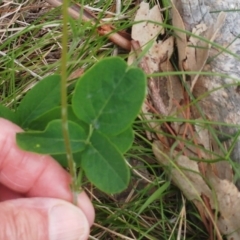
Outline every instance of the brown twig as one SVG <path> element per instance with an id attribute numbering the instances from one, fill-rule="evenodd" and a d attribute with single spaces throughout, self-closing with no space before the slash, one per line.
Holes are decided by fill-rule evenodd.
<path id="1" fill-rule="evenodd" d="M 125 49 L 130 51 L 131 49 L 131 43 L 130 41 L 131 37 L 126 33 L 119 32 L 115 32 L 115 30 L 113 26 L 108 24 L 106 24 L 97 19 L 95 15 L 79 4 L 73 4 L 69 6 L 68 11 L 69 14 L 72 18 L 77 19 L 81 18 L 84 21 L 88 21 L 93 23 L 91 24 L 99 24 L 99 26 L 97 30 L 99 34 L 105 36 L 115 44 Z M 45 0 L 54 7 L 58 7 L 62 5 L 62 0 Z"/>

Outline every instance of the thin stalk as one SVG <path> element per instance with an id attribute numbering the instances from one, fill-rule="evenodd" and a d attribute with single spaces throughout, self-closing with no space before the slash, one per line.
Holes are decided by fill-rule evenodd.
<path id="1" fill-rule="evenodd" d="M 68 0 L 64 0 L 63 3 L 62 9 L 63 21 L 62 38 L 62 42 L 61 71 L 61 107 L 62 127 L 63 135 L 65 143 L 66 153 L 68 164 L 70 174 L 72 178 L 71 188 L 73 196 L 73 202 L 76 206 L 77 204 L 77 194 L 78 188 L 77 190 L 76 173 L 76 169 L 72 154 L 69 133 L 68 129 L 68 125 L 67 98 L 67 63 L 68 55 L 67 57 L 68 47 Z"/>

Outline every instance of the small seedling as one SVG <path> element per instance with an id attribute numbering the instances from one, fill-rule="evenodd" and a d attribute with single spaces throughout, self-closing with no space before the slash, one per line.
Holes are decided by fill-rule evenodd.
<path id="1" fill-rule="evenodd" d="M 75 166 L 82 169 L 89 181 L 101 190 L 107 193 L 116 193 L 125 189 L 128 185 L 130 173 L 124 159 L 123 154 L 131 147 L 134 135 L 132 128 L 133 121 L 137 117 L 146 94 L 146 78 L 144 74 L 140 69 L 128 67 L 126 63 L 120 58 L 115 57 L 102 60 L 87 71 L 77 82 L 72 97 L 71 102 L 68 106 L 68 131 L 70 140 L 70 144 Z M 49 76 L 42 80 L 31 90 L 26 95 L 22 100 L 16 112 L 13 112 L 3 106 L 0 106 L 0 116 L 10 120 L 23 128 L 27 132 L 19 133 L 16 135 L 17 143 L 22 149 L 42 154 L 51 154 L 62 166 L 67 167 L 66 151 L 62 129 L 61 110 L 61 77 L 58 75 Z"/>

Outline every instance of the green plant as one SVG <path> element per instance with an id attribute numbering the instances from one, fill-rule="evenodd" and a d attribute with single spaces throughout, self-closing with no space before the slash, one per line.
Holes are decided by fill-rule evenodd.
<path id="1" fill-rule="evenodd" d="M 133 141 L 133 135 L 132 124 L 139 112 L 146 93 L 146 81 L 144 73 L 140 69 L 128 67 L 126 63 L 120 58 L 114 57 L 104 59 L 95 65 L 84 74 L 78 81 L 72 96 L 71 102 L 68 106 L 68 126 L 63 126 L 68 129 L 70 140 L 70 144 L 75 166 L 83 170 L 88 179 L 97 187 L 101 190 L 108 193 L 115 193 L 121 191 L 128 186 L 129 178 L 129 170 L 125 162 L 123 155 L 131 146 Z M 61 110 L 61 77 L 58 75 L 49 76 L 42 80 L 31 90 L 24 97 L 20 103 L 15 113 L 3 106 L 0 106 L 0 116 L 9 119 L 28 131 L 17 134 L 17 142 L 20 147 L 25 150 L 43 154 L 50 154 L 65 167 L 67 166 L 66 149 L 62 129 Z"/>

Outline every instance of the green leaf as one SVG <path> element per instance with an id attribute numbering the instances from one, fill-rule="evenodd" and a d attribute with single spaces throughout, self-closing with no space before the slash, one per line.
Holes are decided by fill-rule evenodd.
<path id="1" fill-rule="evenodd" d="M 107 193 L 111 194 L 115 193 L 120 192 L 125 189 L 128 185 L 130 176 L 129 169 L 122 155 L 108 139 L 102 134 L 96 131 L 94 131 L 90 139 L 91 143 L 87 147 L 82 153 L 82 162 L 81 164 L 84 170 L 86 175 L 91 182 L 97 187 L 101 190 Z"/>
<path id="2" fill-rule="evenodd" d="M 134 134 L 132 128 L 133 127 L 130 127 L 126 129 L 126 130 L 115 136 L 108 136 L 109 140 L 118 148 L 121 153 L 124 153 L 128 151 L 132 145 L 134 138 Z"/>
<path id="3" fill-rule="evenodd" d="M 53 75 L 47 77 L 42 80 L 32 89 L 28 92 L 21 102 L 16 112 L 18 116 L 20 126 L 23 128 L 27 128 L 31 122 L 44 113 L 53 108 L 60 105 L 60 87 L 61 79 L 59 75 Z"/>
<path id="4" fill-rule="evenodd" d="M 60 119 L 61 119 L 61 106 L 60 106 L 52 109 L 39 116 L 39 117 L 32 121 L 28 127 L 29 129 L 36 130 L 41 130 L 45 129 L 48 123 L 53 120 Z M 87 133 L 89 129 L 88 125 L 82 121 L 77 117 L 73 111 L 71 106 L 69 104 L 68 106 L 68 120 L 76 123 L 82 127 L 83 127 L 86 132 Z"/>
<path id="5" fill-rule="evenodd" d="M 23 150 L 30 151 L 42 154 L 61 154 L 66 153 L 64 140 L 62 132 L 62 120 L 54 120 L 47 125 L 45 131 L 32 131 L 20 133 L 17 133 L 17 142 L 18 146 L 22 148 Z M 73 122 L 69 121 L 68 123 L 68 127 L 70 139 L 71 148 L 72 152 L 76 152 L 81 151 L 86 147 L 85 143 L 87 136 L 84 130 L 80 126 Z"/>
<path id="6" fill-rule="evenodd" d="M 156 200 L 161 198 L 164 192 L 169 188 L 170 182 L 165 182 L 160 188 L 155 191 L 152 195 L 148 197 L 145 203 L 143 203 L 138 213 L 139 216 L 150 204 Z"/>
<path id="7" fill-rule="evenodd" d="M 107 58 L 99 62 L 86 72 L 76 85 L 72 100 L 72 106 L 74 111 L 79 118 L 90 125 L 95 129 L 108 135 L 117 135 L 129 127 L 136 117 L 139 112 L 145 97 L 146 91 L 146 80 L 145 75 L 142 70 L 135 68 L 129 68 L 125 62 L 120 58 L 115 57 L 113 58 Z"/>
<path id="8" fill-rule="evenodd" d="M 66 154 L 59 154 L 55 155 L 51 155 L 52 157 L 64 167 L 68 167 L 68 163 L 67 159 Z M 82 152 L 74 152 L 76 153 L 72 153 L 74 161 L 76 165 L 76 167 L 80 167 L 81 165 Z"/>
<path id="9" fill-rule="evenodd" d="M 14 123 L 18 123 L 17 122 L 16 114 L 12 111 L 6 107 L 2 105 L 0 105 L 0 117 L 3 118 L 4 118 Z"/>

